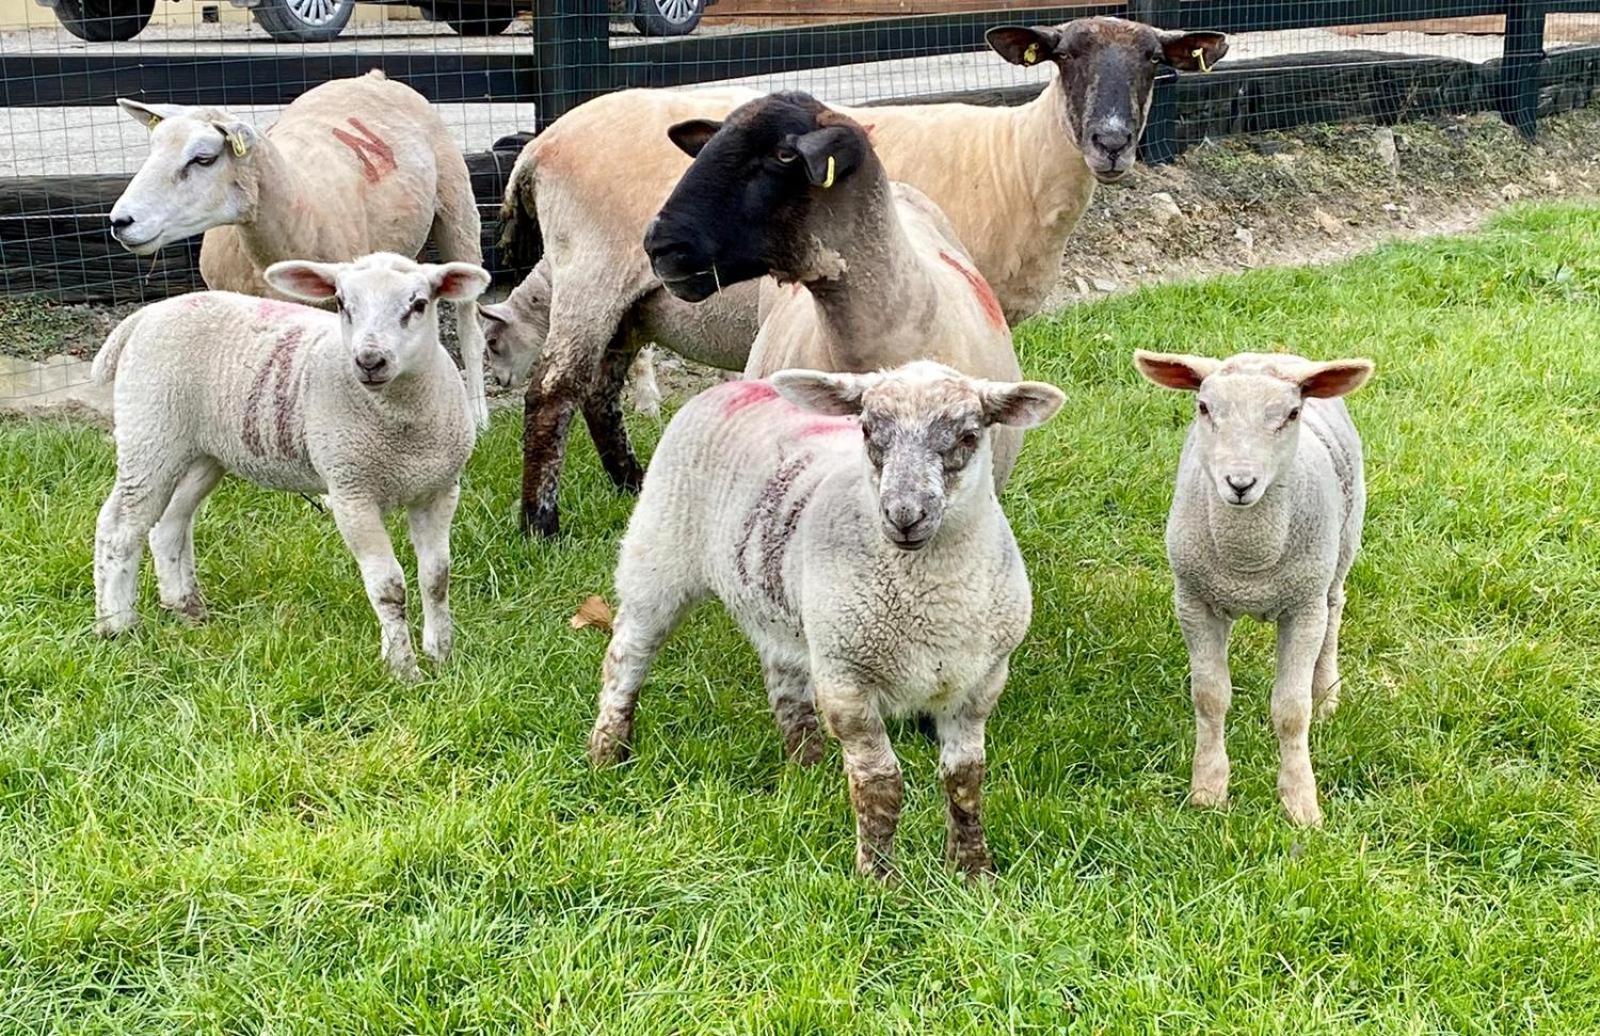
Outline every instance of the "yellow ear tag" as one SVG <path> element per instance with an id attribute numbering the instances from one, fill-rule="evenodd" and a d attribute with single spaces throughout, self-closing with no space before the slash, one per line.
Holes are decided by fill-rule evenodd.
<path id="1" fill-rule="evenodd" d="M 824 182 L 820 185 L 822 189 L 829 189 L 834 184 L 835 178 L 835 160 L 834 156 L 830 155 L 827 160 L 827 172 Z"/>
<path id="2" fill-rule="evenodd" d="M 1023 57 L 1024 64 L 1031 65 L 1037 63 L 1039 56 L 1037 43 L 1030 43 L 1024 52 Z"/>
<path id="3" fill-rule="evenodd" d="M 162 120 L 160 116 L 152 114 L 149 119 L 147 124 L 149 129 L 154 129 Z"/>
<path id="4" fill-rule="evenodd" d="M 1191 52 L 1198 61 L 1200 68 L 1203 73 L 1208 73 L 1213 70 L 1207 65 L 1202 48 L 1197 48 Z"/>
<path id="5" fill-rule="evenodd" d="M 246 154 L 248 149 L 243 136 L 237 133 L 227 134 L 227 140 L 230 145 L 233 152 L 236 157 L 242 157 Z"/>

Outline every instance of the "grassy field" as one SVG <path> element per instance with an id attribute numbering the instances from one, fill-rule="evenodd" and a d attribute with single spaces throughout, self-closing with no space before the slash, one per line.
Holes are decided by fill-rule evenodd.
<path id="1" fill-rule="evenodd" d="M 385 678 L 358 576 L 328 517 L 298 497 L 227 484 L 202 514 L 197 540 L 212 622 L 192 630 L 159 613 L 147 570 L 141 630 L 117 644 L 92 637 L 91 530 L 114 460 L 102 433 L 60 425 L 0 425 L 0 1031 L 565 1032 L 1285 1031 L 1593 1031 L 1600 1027 L 1600 492 L 1600 209 L 1525 208 L 1471 238 L 1394 247 L 1333 268 L 1282 270 L 1143 291 L 1031 323 L 1018 334 L 1025 369 L 1067 390 L 1063 416 L 1029 441 L 1005 502 L 1035 582 L 1036 617 L 990 731 L 989 832 L 1002 877 L 968 888 L 939 866 L 944 828 L 932 747 L 907 728 L 897 736 L 908 785 L 899 885 L 879 888 L 852 875 L 853 829 L 836 751 L 809 773 L 784 764 L 751 651 L 717 608 L 698 612 L 663 655 L 644 694 L 635 761 L 618 771 L 591 773 L 582 755 L 605 637 L 566 622 L 585 595 L 609 591 L 610 563 L 630 505 L 606 488 L 588 442 L 575 440 L 559 544 L 524 543 L 512 520 L 519 421 L 502 413 L 472 462 L 456 530 L 458 658 L 428 683 L 404 688 Z M 1193 726 L 1160 535 L 1189 401 L 1140 382 L 1127 359 L 1136 345 L 1222 354 L 1249 348 L 1374 356 L 1380 373 L 1351 403 L 1367 443 L 1370 510 L 1344 628 L 1345 705 L 1312 735 L 1328 826 L 1310 834 L 1288 828 L 1274 800 L 1276 748 L 1267 725 L 1271 631 L 1252 623 L 1235 639 L 1232 808 L 1209 814 L 1184 808 Z M 645 451 L 659 433 L 636 423 Z"/>

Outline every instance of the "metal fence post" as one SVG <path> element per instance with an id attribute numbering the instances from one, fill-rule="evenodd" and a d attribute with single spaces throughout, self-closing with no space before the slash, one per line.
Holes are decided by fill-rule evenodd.
<path id="1" fill-rule="evenodd" d="M 1498 108 L 1503 118 L 1530 141 L 1536 134 L 1540 67 L 1544 58 L 1543 43 L 1546 6 L 1544 0 L 1509 0 L 1507 7 L 1504 49 L 1499 87 Z"/>
<path id="2" fill-rule="evenodd" d="M 1177 111 L 1177 74 L 1168 69 L 1157 74 L 1144 133 L 1138 146 L 1139 158 L 1148 165 L 1166 164 L 1174 160 L 1178 153 L 1175 127 Z M 1181 20 L 1180 0 L 1129 0 L 1128 18 L 1162 29 L 1179 28 Z"/>
<path id="3" fill-rule="evenodd" d="M 536 0 L 534 7 L 534 56 L 537 64 L 536 131 L 540 132 L 561 115 L 587 100 L 612 89 L 612 77 L 607 0 Z"/>

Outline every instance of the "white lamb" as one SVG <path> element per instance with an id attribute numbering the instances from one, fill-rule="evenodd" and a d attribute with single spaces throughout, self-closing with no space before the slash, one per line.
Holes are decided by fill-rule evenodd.
<path id="1" fill-rule="evenodd" d="M 195 620 L 205 615 L 194 568 L 194 513 L 227 471 L 269 488 L 327 495 L 334 520 L 357 562 L 382 630 L 382 655 L 398 677 L 420 678 L 405 614 L 405 582 L 383 522 L 384 513 L 403 506 L 407 511 L 423 596 L 425 653 L 442 662 L 454 638 L 448 600 L 450 523 L 456 506 L 460 473 L 472 450 L 475 432 L 466 391 L 438 337 L 436 301 L 471 302 L 489 283 L 488 273 L 473 264 L 421 265 L 399 255 L 375 254 L 344 265 L 291 261 L 269 266 L 266 279 L 283 294 L 338 303 L 339 313 L 227 292 L 201 292 L 155 303 L 130 316 L 113 331 L 94 363 L 95 380 L 113 381 L 117 479 L 99 514 L 95 545 L 96 629 L 109 637 L 133 627 L 142 541 L 148 532 L 163 606 Z"/>
<path id="2" fill-rule="evenodd" d="M 858 375 L 786 370 L 767 380 L 729 382 L 693 398 L 671 422 L 655 454 L 621 549 L 616 582 L 620 602 L 589 750 L 596 765 L 620 761 L 630 749 L 638 691 L 654 655 L 690 607 L 707 596 L 718 596 L 754 643 L 763 663 L 769 699 L 791 757 L 807 765 L 820 759 L 816 711 L 840 742 L 858 827 L 857 867 L 865 875 L 887 875 L 902 798 L 902 776 L 885 729 L 884 714 L 931 714 L 941 743 L 940 770 L 948 801 L 948 859 L 968 875 L 992 870 L 980 817 L 985 722 L 1005 683 L 1009 656 L 1028 630 L 1032 608 L 1027 574 L 993 487 L 989 426 L 1032 427 L 1050 418 L 1064 400 L 1058 389 L 1038 382 L 1002 383 L 972 379 L 936 363 L 920 361 L 891 371 Z"/>
<path id="3" fill-rule="evenodd" d="M 1280 747 L 1279 798 L 1293 823 L 1316 826 L 1322 819 L 1307 743 L 1313 708 L 1320 718 L 1334 712 L 1339 696 L 1338 637 L 1345 598 L 1344 583 L 1360 544 L 1365 498 L 1361 442 L 1340 397 L 1362 386 L 1374 369 L 1369 359 L 1314 362 L 1292 355 L 1239 354 L 1225 361 L 1139 351 L 1134 360 L 1141 373 L 1157 385 L 1197 393 L 1196 416 L 1185 441 L 1166 537 L 1175 583 L 1176 610 L 1189 654 L 1197 733 L 1190 802 L 1199 807 L 1225 804 L 1230 768 L 1224 741 L 1225 716 L 1232 697 L 1227 646 L 1234 621 L 1245 615 L 1277 623 L 1278 657 L 1270 710 Z"/>
<path id="4" fill-rule="evenodd" d="M 270 290 L 263 271 L 274 262 L 295 259 L 346 261 L 381 250 L 416 257 L 430 241 L 441 261 L 482 262 L 479 214 L 463 155 L 435 108 L 416 91 L 377 72 L 325 83 L 300 95 L 265 133 L 221 109 L 117 101 L 124 111 L 151 131 L 149 155 L 109 214 L 113 237 L 135 255 L 150 255 L 168 243 L 204 232 L 199 268 L 207 288 L 264 296 Z M 483 368 L 483 337 L 471 302 L 455 306 L 457 334 L 475 420 L 484 428 L 488 420 Z"/>

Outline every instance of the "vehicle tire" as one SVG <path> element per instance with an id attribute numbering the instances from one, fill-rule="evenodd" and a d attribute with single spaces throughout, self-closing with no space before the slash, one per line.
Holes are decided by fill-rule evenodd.
<path id="1" fill-rule="evenodd" d="M 254 19 L 276 42 L 297 43 L 324 42 L 337 38 L 352 16 L 355 5 L 354 0 L 261 0 L 260 4 L 251 9 Z"/>
<path id="2" fill-rule="evenodd" d="M 424 7 L 424 12 L 430 20 L 447 23 L 458 35 L 469 37 L 485 37 L 499 35 L 515 21 L 515 13 L 513 8 L 479 0 L 437 0 L 432 4 Z"/>
<path id="3" fill-rule="evenodd" d="M 640 33 L 646 36 L 678 36 L 690 34 L 700 22 L 706 6 L 705 0 L 634 0 L 633 23 Z"/>
<path id="4" fill-rule="evenodd" d="M 61 24 L 74 36 L 90 42 L 124 41 L 131 39 L 143 30 L 151 19 L 156 0 L 60 0 L 56 12 Z"/>

